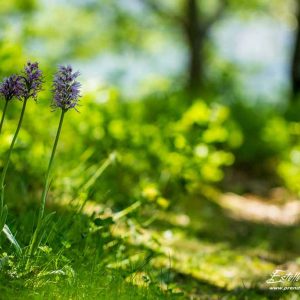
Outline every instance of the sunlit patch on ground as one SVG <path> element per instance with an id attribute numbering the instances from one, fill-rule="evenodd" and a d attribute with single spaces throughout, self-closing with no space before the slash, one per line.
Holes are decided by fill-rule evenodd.
<path id="1" fill-rule="evenodd" d="M 268 223 L 276 225 L 280 225 L 289 226 L 298 224 L 300 221 L 300 201 L 295 199 L 284 203 L 277 203 L 271 202 L 266 199 L 261 198 L 257 196 L 251 195 L 242 196 L 231 193 L 221 195 L 219 203 L 234 217 L 240 219 L 248 220 L 253 222 Z"/>

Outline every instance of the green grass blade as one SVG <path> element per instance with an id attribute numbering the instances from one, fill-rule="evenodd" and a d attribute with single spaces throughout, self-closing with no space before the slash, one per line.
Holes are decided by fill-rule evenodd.
<path id="1" fill-rule="evenodd" d="M 22 254 L 22 250 L 14 236 L 7 225 L 5 224 L 2 231 L 15 248 L 16 251 L 18 255 L 21 255 Z"/>
<path id="2" fill-rule="evenodd" d="M 3 228 L 6 222 L 8 212 L 7 205 L 5 205 L 2 210 L 0 217 L 0 233 Z"/>

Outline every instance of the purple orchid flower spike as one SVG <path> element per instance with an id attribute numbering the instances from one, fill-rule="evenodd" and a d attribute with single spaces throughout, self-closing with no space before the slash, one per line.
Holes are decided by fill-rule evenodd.
<path id="1" fill-rule="evenodd" d="M 73 68 L 69 65 L 67 66 L 60 66 L 58 71 L 55 76 L 53 84 L 53 92 L 54 94 L 52 106 L 56 108 L 60 108 L 65 111 L 73 108 L 75 109 L 78 104 L 80 96 L 81 98 L 80 92 L 81 84 L 75 79 L 79 76 L 79 72 L 73 72 Z"/>
<path id="2" fill-rule="evenodd" d="M 23 87 L 22 79 L 20 76 L 16 75 L 11 75 L 3 80 L 3 81 L 0 85 L 0 95 L 4 98 L 5 102 L 0 123 L 0 134 L 2 131 L 2 129 L 8 105 L 9 102 L 15 97 L 20 99 L 21 95 L 22 95 Z"/>
<path id="3" fill-rule="evenodd" d="M 9 101 L 13 99 L 14 97 L 19 98 L 22 94 L 23 88 L 22 79 L 20 76 L 16 75 L 11 75 L 3 80 L 3 81 L 0 85 L 0 93 L 6 101 Z"/>
<path id="4" fill-rule="evenodd" d="M 37 62 L 31 63 L 33 62 L 29 62 L 25 65 L 24 70 L 24 72 L 22 77 L 24 82 L 23 83 L 23 87 L 21 96 L 25 99 L 29 99 L 31 97 L 35 100 L 37 100 L 37 96 L 38 92 L 42 90 L 43 79 L 43 75 L 41 70 L 39 69 L 39 65 Z"/>

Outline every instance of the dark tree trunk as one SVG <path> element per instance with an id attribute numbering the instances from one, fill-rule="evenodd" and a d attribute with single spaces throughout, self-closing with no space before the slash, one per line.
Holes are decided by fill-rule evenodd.
<path id="1" fill-rule="evenodd" d="M 295 37 L 295 43 L 293 56 L 292 60 L 291 73 L 292 95 L 292 99 L 296 99 L 296 96 L 299 96 L 300 92 L 300 0 L 298 0 L 297 7 L 297 31 Z"/>
<path id="2" fill-rule="evenodd" d="M 162 17 L 172 20 L 176 26 L 180 26 L 182 30 L 186 40 L 188 48 L 188 59 L 189 61 L 187 71 L 187 89 L 194 94 L 198 94 L 203 84 L 205 78 L 206 65 L 204 49 L 208 36 L 209 31 L 216 21 L 220 19 L 228 3 L 228 0 L 219 0 L 219 5 L 214 13 L 209 17 L 205 17 L 201 9 L 203 3 L 199 0 L 184 0 L 184 6 L 183 13 L 178 15 L 177 14 L 169 13 L 168 10 L 165 10 L 164 6 L 159 4 L 164 1 L 154 0 L 142 0 L 145 4 L 157 13 Z"/>
<path id="3" fill-rule="evenodd" d="M 201 85 L 203 78 L 203 48 L 204 36 L 199 32 L 200 26 L 198 0 L 186 0 L 186 20 L 184 29 L 188 45 L 189 55 L 188 78 L 188 88 L 193 92 L 197 92 Z"/>

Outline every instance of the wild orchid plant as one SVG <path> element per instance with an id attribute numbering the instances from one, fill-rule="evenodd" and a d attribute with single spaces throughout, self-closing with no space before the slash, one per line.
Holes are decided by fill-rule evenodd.
<path id="1" fill-rule="evenodd" d="M 47 195 L 49 189 L 50 181 L 50 176 L 59 138 L 61 133 L 64 117 L 67 111 L 71 109 L 76 109 L 79 101 L 80 96 L 80 90 L 81 84 L 76 80 L 79 75 L 79 72 L 73 72 L 72 66 L 61 66 L 58 71 L 55 75 L 53 85 L 53 101 L 52 106 L 55 110 L 60 108 L 61 113 L 58 127 L 52 150 L 47 170 L 46 175 L 44 186 L 42 194 L 40 208 L 36 228 L 33 234 L 30 244 L 28 254 L 29 259 L 33 253 L 40 243 L 44 233 L 42 229 L 45 227 L 49 220 L 50 215 L 44 217 L 44 213 Z"/>
<path id="2" fill-rule="evenodd" d="M 23 104 L 18 124 L 5 160 L 2 172 L 0 179 L 0 232 L 4 232 L 17 248 L 20 249 L 17 243 L 13 237 L 6 223 L 7 213 L 7 207 L 4 202 L 4 198 L 5 180 L 10 160 L 11 155 L 21 127 L 23 120 L 26 108 L 27 102 L 30 98 L 37 99 L 38 92 L 42 89 L 42 85 L 43 79 L 41 70 L 39 68 L 38 63 L 34 63 L 28 62 L 25 67 L 22 75 L 13 75 L 9 77 L 4 80 L 0 87 L 0 92 L 3 96 L 5 100 L 5 104 L 2 116 L 1 123 L 0 132 L 2 128 L 7 107 L 9 102 L 15 97 L 24 102 Z"/>
<path id="3" fill-rule="evenodd" d="M 81 84 L 75 79 L 79 76 L 79 72 L 73 72 L 72 67 L 70 66 L 61 66 L 55 76 L 53 84 L 53 101 L 52 106 L 54 109 L 61 108 L 61 114 L 56 136 L 55 139 L 48 167 L 46 174 L 46 178 L 43 191 L 38 221 L 39 223 L 43 217 L 47 194 L 49 187 L 49 179 L 52 166 L 56 150 L 62 127 L 65 114 L 67 111 L 73 108 L 75 109 L 78 104 L 80 96 L 80 90 Z"/>
<path id="4" fill-rule="evenodd" d="M 30 98 L 37 100 L 38 92 L 42 90 L 43 76 L 38 64 L 34 63 L 28 62 L 25 67 L 22 75 L 13 75 L 5 79 L 0 85 L 0 93 L 5 101 L 0 124 L 0 134 L 2 129 L 8 105 L 10 101 L 14 98 L 21 100 L 23 104 L 17 127 L 5 160 L 0 179 L 0 232 L 3 231 L 10 240 L 16 247 L 20 253 L 20 248 L 17 242 L 14 238 L 6 224 L 7 211 L 7 207 L 4 202 L 4 196 L 5 180 L 12 152 L 22 124 L 26 108 L 27 102 Z M 45 180 L 38 217 L 37 224 L 30 243 L 28 251 L 28 260 L 39 245 L 43 235 L 43 229 L 52 214 L 44 217 L 44 213 L 47 195 L 50 185 L 50 177 L 56 150 L 61 132 L 65 114 L 69 109 L 76 109 L 79 101 L 81 84 L 76 80 L 80 72 L 73 72 L 72 66 L 61 66 L 55 75 L 52 89 L 53 95 L 52 107 L 55 109 L 61 109 L 60 119 L 50 158 L 46 174 Z"/>

